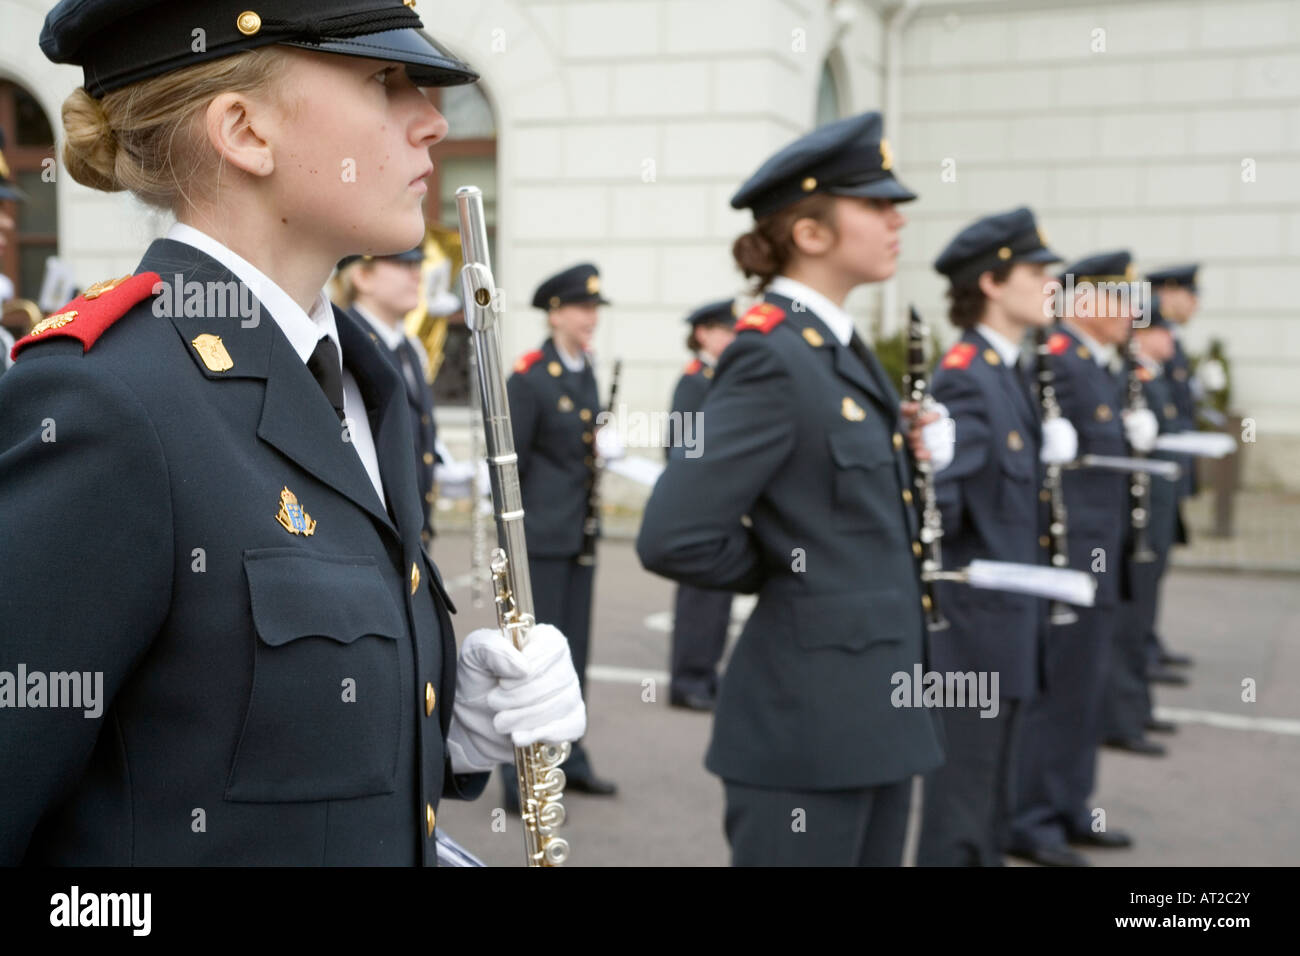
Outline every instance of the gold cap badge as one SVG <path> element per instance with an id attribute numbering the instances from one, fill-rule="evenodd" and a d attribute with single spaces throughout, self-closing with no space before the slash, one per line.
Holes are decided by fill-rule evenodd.
<path id="1" fill-rule="evenodd" d="M 233 368 L 233 362 L 219 335 L 204 333 L 193 339 L 191 344 L 196 350 L 207 369 L 214 372 L 223 372 Z"/>
<path id="2" fill-rule="evenodd" d="M 588 293 L 594 295 L 600 293 L 600 280 L 598 275 L 593 274 L 587 277 L 586 284 L 586 289 Z"/>
<path id="3" fill-rule="evenodd" d="M 297 497 L 285 487 L 281 488 L 279 510 L 275 517 L 278 522 L 291 534 L 309 536 L 314 534 L 317 522 L 308 515 L 298 501 Z"/>
<path id="4" fill-rule="evenodd" d="M 236 26 L 240 33 L 249 36 L 256 35 L 260 30 L 262 25 L 262 21 L 259 15 L 253 11 L 245 11 L 237 16 Z"/>
<path id="5" fill-rule="evenodd" d="M 883 138 L 880 143 L 881 165 L 881 169 L 886 171 L 892 169 L 893 161 L 892 151 L 887 140 Z"/>
<path id="6" fill-rule="evenodd" d="M 845 396 L 842 401 L 842 416 L 849 421 L 861 421 L 865 419 L 865 412 L 851 397 Z"/>

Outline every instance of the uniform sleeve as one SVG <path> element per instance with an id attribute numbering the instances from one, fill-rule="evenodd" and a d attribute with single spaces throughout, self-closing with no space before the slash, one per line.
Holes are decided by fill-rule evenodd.
<path id="1" fill-rule="evenodd" d="M 21 665 L 29 673 L 28 689 L 9 684 L 10 693 L 30 693 L 31 673 L 81 672 L 83 688 L 102 688 L 89 707 L 5 707 L 0 714 L 0 866 L 19 863 L 42 816 L 66 799 L 82 776 L 109 715 L 109 707 L 163 623 L 169 609 L 173 567 L 170 487 L 162 449 L 149 417 L 127 386 L 82 358 L 80 343 L 47 343 L 13 367 L 0 383 L 0 501 L 4 502 L 0 534 L 0 669 L 15 674 Z"/>
<path id="2" fill-rule="evenodd" d="M 795 440 L 795 425 L 791 399 L 793 384 L 776 351 L 754 333 L 738 337 L 724 355 L 702 409 L 696 457 L 673 455 L 649 497 L 637 542 L 638 555 L 646 570 L 698 587 L 749 592 L 757 590 L 762 581 L 762 554 L 757 541 L 741 522 L 791 453 Z"/>
<path id="3" fill-rule="evenodd" d="M 682 436 L 681 420 L 684 413 L 699 410 L 687 407 L 690 403 L 691 388 L 688 376 L 684 375 L 679 378 L 671 399 L 667 444 L 665 448 L 665 458 L 672 458 L 673 449 L 680 447 Z"/>
<path id="4" fill-rule="evenodd" d="M 943 526 L 951 531 L 960 527 L 963 509 L 961 480 L 977 472 L 986 465 L 990 452 L 990 432 L 985 401 L 972 373 L 967 369 L 937 376 L 933 388 L 934 398 L 945 405 L 954 423 L 954 458 L 948 467 L 937 473 L 935 486 L 937 503 L 942 514 Z"/>
<path id="5" fill-rule="evenodd" d="M 510 409 L 512 433 L 518 462 L 517 466 L 520 479 L 525 477 L 531 460 L 532 448 L 539 423 L 539 406 L 532 386 L 526 379 L 524 374 L 516 372 L 507 379 L 507 397 Z"/>

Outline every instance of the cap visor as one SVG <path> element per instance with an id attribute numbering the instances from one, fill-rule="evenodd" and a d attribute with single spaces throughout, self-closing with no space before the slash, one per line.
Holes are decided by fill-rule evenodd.
<path id="1" fill-rule="evenodd" d="M 833 195 L 885 199 L 900 202 L 914 201 L 918 197 L 890 175 L 871 182 L 854 185 L 839 185 L 828 188 L 827 192 Z"/>
<path id="2" fill-rule="evenodd" d="M 1061 262 L 1065 260 L 1051 250 L 1046 248 L 1041 248 L 1025 254 L 1015 257 L 1015 261 L 1031 263 L 1046 263 Z"/>
<path id="3" fill-rule="evenodd" d="M 405 63 L 409 77 L 419 87 L 443 87 L 467 84 L 479 80 L 479 75 L 422 30 L 407 28 L 381 32 L 343 39 L 334 39 L 316 43 L 301 41 L 284 41 L 286 45 L 352 56 Z"/>

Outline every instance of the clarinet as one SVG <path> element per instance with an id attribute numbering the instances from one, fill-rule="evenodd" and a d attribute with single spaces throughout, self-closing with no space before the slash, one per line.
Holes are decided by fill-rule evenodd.
<path id="1" fill-rule="evenodd" d="M 472 334 L 477 364 L 479 393 L 498 542 L 490 557 L 498 625 L 519 650 L 525 648 L 535 621 L 523 520 L 524 512 L 499 341 L 499 301 L 490 263 L 481 190 L 469 185 L 455 191 L 464 260 L 461 277 L 466 323 Z M 565 819 L 562 795 L 565 778 L 561 765 L 570 753 L 570 745 L 538 742 L 514 751 L 528 866 L 560 866 L 568 856 L 568 843 L 555 832 Z"/>
<path id="2" fill-rule="evenodd" d="M 917 509 L 922 549 L 920 558 L 922 601 L 928 629 L 932 631 L 942 630 L 950 626 L 937 603 L 934 582 L 942 572 L 940 540 L 943 534 L 942 517 L 936 502 L 933 470 L 930 461 L 913 459 L 914 504 Z M 908 366 L 902 383 L 910 401 L 917 403 L 920 415 L 932 410 L 935 404 L 928 388 L 924 343 L 926 330 L 924 323 L 914 306 L 909 306 L 908 343 Z"/>
<path id="3" fill-rule="evenodd" d="M 1051 547 L 1051 563 L 1054 568 L 1069 568 L 1067 540 L 1068 517 L 1064 497 L 1060 464 L 1050 464 L 1045 467 L 1043 490 L 1050 502 L 1049 536 Z M 1053 372 L 1051 367 L 1046 328 L 1038 328 L 1035 333 L 1037 390 L 1044 423 L 1058 419 L 1062 414 L 1055 397 Z M 1057 625 L 1073 624 L 1078 620 L 1077 614 L 1067 603 L 1053 600 L 1050 605 L 1050 622 Z"/>
<path id="4" fill-rule="evenodd" d="M 577 560 L 579 564 L 586 566 L 594 565 L 596 544 L 599 528 L 599 480 L 604 468 L 605 463 L 596 450 L 592 465 L 588 500 L 583 526 L 583 537 L 581 550 Z M 612 414 L 616 399 L 621 372 L 621 359 L 615 361 L 608 404 L 606 410 Z"/>
<path id="5" fill-rule="evenodd" d="M 1150 545 L 1149 536 L 1150 492 L 1151 476 L 1144 472 L 1136 472 L 1131 475 L 1130 491 L 1130 517 L 1134 535 L 1130 557 L 1136 563 L 1150 563 L 1156 561 L 1156 556 Z M 1139 364 L 1136 337 L 1130 334 L 1126 349 L 1127 369 L 1127 407 L 1129 411 L 1145 410 L 1148 406 L 1142 389 L 1142 383 L 1138 375 Z M 1144 458 L 1145 454 L 1133 450 L 1133 457 Z"/>

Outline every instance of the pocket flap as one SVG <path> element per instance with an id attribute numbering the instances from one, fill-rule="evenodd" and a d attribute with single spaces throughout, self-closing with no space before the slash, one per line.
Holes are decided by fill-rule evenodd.
<path id="1" fill-rule="evenodd" d="M 841 468 L 859 467 L 871 468 L 892 462 L 893 454 L 888 441 L 880 439 L 879 434 L 859 426 L 831 431 L 828 436 L 831 456 L 835 464 Z"/>
<path id="2" fill-rule="evenodd" d="M 818 594 L 796 597 L 793 601 L 794 623 L 799 644 L 808 649 L 838 647 L 851 650 L 860 650 L 877 643 L 897 643 L 903 640 L 907 620 L 919 621 L 919 610 L 907 611 L 899 594 L 891 590 L 864 590 L 864 591 Z"/>
<path id="3" fill-rule="evenodd" d="M 319 556 L 296 549 L 276 548 L 244 552 L 244 565 L 248 580 L 253 620 L 260 639 L 269 646 L 279 646 L 302 637 L 323 636 L 346 644 L 369 634 L 398 640 L 406 632 L 403 620 L 372 556 Z"/>

